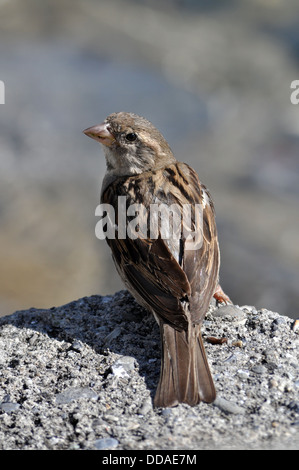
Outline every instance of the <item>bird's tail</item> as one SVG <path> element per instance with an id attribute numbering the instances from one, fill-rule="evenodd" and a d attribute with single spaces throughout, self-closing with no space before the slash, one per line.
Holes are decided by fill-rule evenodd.
<path id="1" fill-rule="evenodd" d="M 198 325 L 191 327 L 191 332 L 176 330 L 168 324 L 164 323 L 160 323 L 160 327 L 162 343 L 162 358 L 160 378 L 155 397 L 154 402 L 155 407 L 171 407 L 181 403 L 186 403 L 193 406 L 202 401 L 209 403 L 214 401 L 216 397 L 215 389 L 206 356 L 199 326 Z"/>

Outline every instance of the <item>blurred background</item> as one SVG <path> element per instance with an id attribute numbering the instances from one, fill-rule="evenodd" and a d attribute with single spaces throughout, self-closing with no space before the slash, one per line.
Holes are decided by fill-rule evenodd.
<path id="1" fill-rule="evenodd" d="M 268 308 L 298 318 L 299 288 L 299 106 L 290 104 L 291 82 L 299 78 L 299 0 L 165 0 L 0 0 L 0 78 L 5 84 L 5 104 L 0 105 L 0 311 L 2 316 L 23 308 L 56 306 L 92 294 L 110 294 L 123 288 L 114 268 L 106 243 L 95 238 L 94 230 L 97 220 L 94 213 L 99 201 L 101 183 L 105 170 L 105 162 L 100 146 L 82 133 L 82 129 L 101 122 L 113 111 L 131 111 L 147 117 L 163 132 L 178 159 L 192 165 L 212 193 L 215 202 L 222 259 L 220 283 L 236 304 Z"/>

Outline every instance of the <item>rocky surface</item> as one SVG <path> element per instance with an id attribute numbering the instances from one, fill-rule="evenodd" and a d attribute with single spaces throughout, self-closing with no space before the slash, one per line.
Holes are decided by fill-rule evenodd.
<path id="1" fill-rule="evenodd" d="M 299 449 L 299 368 L 298 327 L 294 320 L 265 309 L 257 310 L 252 306 L 219 306 L 211 305 L 203 326 L 204 341 L 217 390 L 217 398 L 213 405 L 202 404 L 192 408 L 184 404 L 171 409 L 153 409 L 152 402 L 159 375 L 160 361 L 160 341 L 158 328 L 152 317 L 140 307 L 126 291 L 121 291 L 112 296 L 97 296 L 85 297 L 62 306 L 48 309 L 31 309 L 0 318 L 0 449 L 93 449 L 126 450 L 271 449 Z M 209 337 L 226 338 L 220 345 Z"/>

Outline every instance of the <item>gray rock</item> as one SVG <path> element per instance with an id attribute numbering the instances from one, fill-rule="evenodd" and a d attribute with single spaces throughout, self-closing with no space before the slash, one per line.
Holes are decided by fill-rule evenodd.
<path id="1" fill-rule="evenodd" d="M 111 367 L 113 375 L 117 377 L 129 377 L 129 373 L 135 369 L 135 365 L 136 361 L 133 357 L 125 356 L 115 361 L 115 362 Z"/>
<path id="2" fill-rule="evenodd" d="M 216 400 L 214 401 L 214 405 L 226 413 L 231 414 L 241 414 L 245 413 L 245 409 L 239 406 L 235 403 L 229 401 L 222 397 L 216 397 Z"/>
<path id="3" fill-rule="evenodd" d="M 153 399 L 159 378 L 161 353 L 159 328 L 153 317 L 139 307 L 127 291 L 121 291 L 110 297 L 89 296 L 52 309 L 33 309 L 17 312 L 10 316 L 0 318 L 0 351 L 2 351 L 0 369 L 0 448 L 4 450 L 73 449 L 164 450 L 187 449 L 284 449 L 299 448 L 298 425 L 299 337 L 293 330 L 293 320 L 287 317 L 280 321 L 281 315 L 266 309 L 246 309 L 246 323 L 226 320 L 234 311 L 239 316 L 239 309 L 225 309 L 226 313 L 212 305 L 202 328 L 203 338 L 217 393 L 214 405 L 202 403 L 192 408 L 185 404 L 162 410 L 153 408 Z M 222 345 L 207 343 L 206 336 L 227 337 L 228 341 Z M 107 333 L 117 331 L 110 343 L 107 350 Z M 236 348 L 233 344 L 241 338 L 243 347 Z M 273 337 L 273 324 L 278 326 Z"/>
<path id="4" fill-rule="evenodd" d="M 251 371 L 255 373 L 255 374 L 259 374 L 261 375 L 267 373 L 267 368 L 265 366 L 261 365 L 256 365 L 252 367 Z"/>
<path id="5" fill-rule="evenodd" d="M 152 401 L 149 396 L 148 398 L 145 399 L 142 405 L 139 410 L 139 412 L 141 415 L 145 415 L 152 411 L 153 410 L 153 406 Z"/>
<path id="6" fill-rule="evenodd" d="M 244 324 L 247 318 L 246 313 L 237 306 L 231 305 L 224 305 L 217 309 L 212 312 L 212 316 L 216 318 L 220 318 L 225 321 L 229 321 Z"/>
<path id="7" fill-rule="evenodd" d="M 67 389 L 60 393 L 56 395 L 56 403 L 59 404 L 67 404 L 75 400 L 82 399 L 80 398 L 92 399 L 96 399 L 99 397 L 98 396 L 94 391 L 87 387 L 73 387 Z"/>
<path id="8" fill-rule="evenodd" d="M 17 403 L 9 402 L 5 402 L 0 404 L 0 409 L 6 413 L 9 414 L 19 409 L 20 405 Z"/>
<path id="9" fill-rule="evenodd" d="M 113 341 L 114 340 L 121 334 L 122 329 L 121 327 L 117 327 L 105 337 L 105 343 L 104 341 L 105 346 L 109 346 Z"/>
<path id="10" fill-rule="evenodd" d="M 112 438 L 103 438 L 101 439 L 97 439 L 94 444 L 95 448 L 98 450 L 112 449 L 117 447 L 119 444 L 119 443 L 116 439 Z"/>

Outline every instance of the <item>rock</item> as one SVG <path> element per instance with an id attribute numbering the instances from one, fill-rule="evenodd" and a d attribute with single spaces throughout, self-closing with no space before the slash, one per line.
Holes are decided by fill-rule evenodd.
<path id="1" fill-rule="evenodd" d="M 105 341 L 104 342 L 105 346 L 109 346 L 111 342 L 117 338 L 121 334 L 122 328 L 120 327 L 116 327 L 115 329 L 105 337 Z"/>
<path id="2" fill-rule="evenodd" d="M 235 403 L 229 401 L 222 397 L 216 397 L 216 400 L 214 401 L 214 405 L 226 413 L 231 414 L 243 414 L 245 411 L 245 409 L 239 406 Z"/>
<path id="3" fill-rule="evenodd" d="M 153 406 L 152 401 L 150 397 L 149 397 L 147 398 L 146 398 L 142 404 L 142 405 L 139 410 L 139 412 L 141 415 L 145 415 L 152 411 L 153 410 Z"/>
<path id="4" fill-rule="evenodd" d="M 244 324 L 245 323 L 247 318 L 246 313 L 237 306 L 231 305 L 224 305 L 217 309 L 212 312 L 212 316 L 216 318 L 220 318 L 225 321 L 229 321 L 237 323 Z"/>
<path id="5" fill-rule="evenodd" d="M 98 450 L 112 449 L 117 447 L 119 444 L 119 443 L 116 439 L 112 438 L 103 438 L 101 439 L 97 439 L 94 444 L 95 448 Z"/>
<path id="6" fill-rule="evenodd" d="M 259 374 L 261 375 L 267 373 L 267 368 L 265 366 L 261 365 L 256 365 L 252 367 L 251 371 L 255 373 L 255 374 Z"/>
<path id="7" fill-rule="evenodd" d="M 0 409 L 6 413 L 11 413 L 19 409 L 20 405 L 17 403 L 9 402 L 5 402 L 0 404 Z"/>
<path id="8" fill-rule="evenodd" d="M 56 403 L 59 404 L 67 404 L 75 400 L 77 400 L 82 398 L 91 399 L 96 399 L 99 397 L 98 396 L 94 391 L 87 387 L 71 387 L 73 388 L 69 388 L 62 392 L 56 395 Z"/>
<path id="9" fill-rule="evenodd" d="M 77 352 L 81 352 L 83 348 L 83 346 L 81 342 L 76 340 L 75 340 L 72 345 L 73 346 L 71 346 L 73 350 Z"/>
<path id="10" fill-rule="evenodd" d="M 0 448 L 4 450 L 81 449 L 135 450 L 218 449 L 299 449 L 298 423 L 299 337 L 293 330 L 293 320 L 266 309 L 251 308 L 242 313 L 237 306 L 218 307 L 212 305 L 202 328 L 203 338 L 217 393 L 214 405 L 202 403 L 192 408 L 185 404 L 163 410 L 153 408 L 153 399 L 159 379 L 161 352 L 159 327 L 153 317 L 139 307 L 127 291 L 121 291 L 110 297 L 95 296 L 85 297 L 56 308 L 20 311 L 0 319 Z M 208 336 L 229 338 L 227 342 L 221 345 L 208 343 Z M 242 347 L 233 346 L 235 341 L 242 341 Z M 107 336 L 112 332 L 110 343 L 107 348 Z M 245 315 L 245 323 L 237 320 Z M 273 324 L 276 329 L 273 337 Z"/>
<path id="11" fill-rule="evenodd" d="M 115 361 L 115 363 L 111 367 L 113 375 L 117 377 L 129 377 L 129 373 L 135 369 L 135 365 L 136 361 L 133 357 L 125 356 Z"/>

